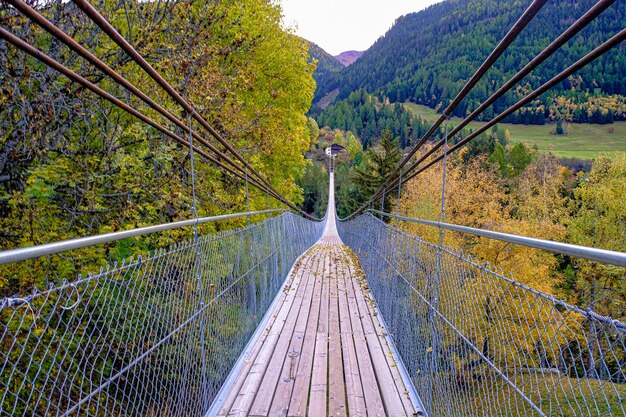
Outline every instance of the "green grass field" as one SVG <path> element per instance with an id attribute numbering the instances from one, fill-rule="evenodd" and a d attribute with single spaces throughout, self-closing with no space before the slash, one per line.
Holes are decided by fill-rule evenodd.
<path id="1" fill-rule="evenodd" d="M 617 122 L 610 125 L 584 124 L 570 124 L 566 126 L 568 130 L 568 135 L 557 136 L 552 133 L 555 129 L 554 124 L 539 125 L 525 125 L 501 123 L 498 127 L 510 130 L 512 143 L 521 142 L 531 147 L 535 144 L 540 152 L 550 152 L 559 157 L 573 157 L 591 159 L 600 153 L 614 151 L 626 151 L 626 122 Z M 430 122 L 437 120 L 441 116 L 429 107 L 412 103 L 405 103 L 406 108 Z M 469 127 L 476 130 L 485 123 L 479 122 L 470 122 Z M 452 124 L 458 124 L 461 119 L 453 117 Z M 608 133 L 610 129 L 614 129 L 612 133 Z"/>

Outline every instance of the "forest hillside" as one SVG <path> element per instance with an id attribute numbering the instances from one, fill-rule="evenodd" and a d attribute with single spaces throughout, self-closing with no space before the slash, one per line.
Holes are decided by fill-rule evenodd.
<path id="1" fill-rule="evenodd" d="M 528 2 L 487 0 L 447 0 L 419 12 L 399 17 L 391 29 L 363 54 L 360 59 L 331 78 L 318 80 L 316 100 L 336 88 L 340 89 L 339 99 L 345 99 L 354 91 L 361 89 L 394 102 L 408 101 L 439 109 L 446 106 L 528 6 Z M 508 79 L 578 18 L 596 3 L 592 0 L 561 0 L 548 2 L 461 105 L 455 109 L 454 115 L 463 117 L 473 110 L 501 85 L 501 80 Z M 522 123 L 543 123 L 548 113 L 547 109 L 556 97 L 562 96 L 576 104 L 587 103 L 590 94 L 604 97 L 615 94 L 626 95 L 626 54 L 622 45 L 583 69 L 529 107 L 528 111 L 511 116 L 510 121 Z M 626 3 L 618 1 L 547 61 L 540 66 L 515 89 L 499 100 L 481 116 L 483 120 L 490 119 L 525 94 L 580 58 L 594 47 L 626 26 Z M 609 122 L 615 119 L 626 119 L 626 113 L 612 108 L 588 115 L 580 105 L 571 117 L 574 122 Z"/>

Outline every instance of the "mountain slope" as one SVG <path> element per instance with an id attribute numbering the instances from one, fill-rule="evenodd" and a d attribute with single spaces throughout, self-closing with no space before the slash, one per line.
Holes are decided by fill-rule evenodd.
<path id="1" fill-rule="evenodd" d="M 362 56 L 363 52 L 364 51 L 359 51 L 349 50 L 351 51 L 346 51 L 339 54 L 339 55 L 335 56 L 335 58 L 345 66 L 348 66 L 352 64 Z"/>
<path id="2" fill-rule="evenodd" d="M 505 2 L 494 0 L 449 0 L 432 6 L 421 12 L 409 14 L 398 19 L 392 28 L 353 64 L 318 85 L 318 96 L 340 87 L 340 98 L 345 98 L 353 91 L 363 89 L 398 102 L 411 101 L 435 107 L 441 101 L 445 106 L 461 88 L 527 7 L 530 1 Z M 594 0 L 557 0 L 548 2 L 531 23 L 456 111 L 455 115 L 464 116 L 502 84 L 502 80 L 511 76 L 594 4 Z M 494 111 L 499 112 L 512 103 L 530 88 L 536 87 L 626 26 L 626 1 L 617 1 L 594 22 L 528 77 L 519 90 L 508 94 L 494 105 Z M 561 94 L 566 92 L 578 100 L 587 92 L 603 92 L 609 94 L 626 94 L 626 47 L 622 45 L 581 71 L 560 87 Z M 573 89 L 577 90 L 580 97 L 568 92 Z M 490 110 L 484 115 L 487 119 L 494 113 Z M 536 104 L 539 112 L 544 112 L 540 104 Z"/>
<path id="3" fill-rule="evenodd" d="M 319 86 L 324 86 L 324 88 L 331 89 L 326 91 L 328 92 L 337 88 L 337 76 L 344 67 L 344 65 L 336 58 L 311 41 L 307 41 L 309 48 L 309 52 L 310 58 L 317 61 L 317 67 L 314 76 L 318 86 L 316 90 L 314 102 L 316 102 L 324 95 L 318 95 L 319 90 L 320 92 Z"/>

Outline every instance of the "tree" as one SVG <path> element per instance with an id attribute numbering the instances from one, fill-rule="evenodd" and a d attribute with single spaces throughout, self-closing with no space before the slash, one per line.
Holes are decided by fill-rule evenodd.
<path id="1" fill-rule="evenodd" d="M 561 119 L 559 119 L 558 121 L 557 119 L 556 127 L 555 131 L 556 135 L 562 135 L 564 134 L 563 123 Z"/>
<path id="2" fill-rule="evenodd" d="M 514 210 L 516 218 L 534 223 L 538 223 L 548 221 L 554 224 L 565 225 L 569 216 L 566 204 L 566 200 L 571 188 L 573 177 L 571 170 L 561 165 L 557 158 L 550 154 L 541 154 L 526 169 L 511 182 L 512 209 Z"/>
<path id="3" fill-rule="evenodd" d="M 312 117 L 308 117 L 307 120 L 307 125 L 309 136 L 312 145 L 316 142 L 318 137 L 320 133 L 320 130 L 318 126 L 316 121 Z"/>
<path id="4" fill-rule="evenodd" d="M 533 156 L 531 152 L 525 145 L 521 143 L 516 143 L 512 148 L 509 155 L 509 161 L 512 168 L 511 176 L 512 175 L 514 176 L 519 174 L 529 165 L 532 160 Z"/>
<path id="5" fill-rule="evenodd" d="M 509 176 L 507 155 L 504 147 L 500 144 L 498 144 L 489 158 L 488 162 L 498 165 L 502 176 L 505 178 Z"/>
<path id="6" fill-rule="evenodd" d="M 353 133 L 349 131 L 346 136 L 347 140 L 347 144 L 346 149 L 350 156 L 350 160 L 354 160 L 357 154 L 361 152 L 362 152 L 362 145 Z"/>
<path id="7" fill-rule="evenodd" d="M 0 91 L 0 231 L 0 243 L 6 249 L 192 218 L 189 149 L 77 85 L 4 42 L 0 47 Z M 214 2 L 175 2 L 166 7 L 156 2 L 118 1 L 99 1 L 98 9 L 147 58 L 150 64 L 222 134 L 285 196 L 296 203 L 302 200 L 302 191 L 294 181 L 306 172 L 304 153 L 309 148 L 312 124 L 305 118 L 315 88 L 305 42 L 282 29 L 280 7 L 274 3 L 253 0 Z M 10 266 L 6 281 L 0 279 L 0 296 L 21 293 L 50 279 L 70 279 L 80 272 L 87 273 L 107 264 L 187 237 L 189 230 L 177 230 L 127 242 L 113 244 Z M 66 2 L 53 2 L 39 11 L 164 107 L 179 109 L 165 91 L 155 87 L 141 69 L 115 52 L 119 48 L 106 36 L 97 36 L 98 30 L 77 8 Z M 50 40 L 50 36 L 15 10 L 2 6 L 3 26 L 97 84 L 182 137 L 188 134 L 159 116 L 107 77 L 99 78 L 74 54 Z M 200 217 L 246 208 L 245 182 L 232 177 L 196 154 L 195 180 Z M 266 195 L 250 188 L 252 210 L 267 207 Z M 240 219 L 218 225 L 201 226 L 201 233 L 242 224 Z M 208 140 L 209 134 L 194 123 L 193 127 Z M 187 125 L 187 114 L 180 116 Z"/>
<path id="8" fill-rule="evenodd" d="M 500 172 L 504 178 L 514 177 L 524 171 L 528 165 L 532 161 L 533 155 L 531 151 L 524 144 L 518 143 L 508 150 L 499 142 L 487 160 L 490 163 L 498 165 Z"/>
<path id="9" fill-rule="evenodd" d="M 334 142 L 344 147 L 346 147 L 346 141 L 342 132 L 340 131 L 339 131 L 335 133 L 334 138 Z"/>
<path id="10" fill-rule="evenodd" d="M 312 162 L 307 167 L 305 174 L 302 178 L 298 180 L 298 184 L 303 190 L 304 200 L 300 207 L 306 212 L 314 215 L 320 218 L 324 216 L 328 200 L 328 173 L 324 164 Z"/>
<path id="11" fill-rule="evenodd" d="M 568 228 L 569 241 L 576 244 L 624 252 L 626 248 L 626 192 L 626 152 L 601 155 L 594 160 L 589 176 L 579 173 L 577 186 L 574 190 L 570 205 L 574 215 Z M 623 269 L 600 263 L 574 258 L 573 263 L 577 271 L 575 290 L 580 305 L 590 307 L 602 314 L 608 315 L 618 319 L 624 319 L 626 310 L 626 289 Z"/>
<path id="12" fill-rule="evenodd" d="M 391 131 L 385 130 L 379 140 L 377 145 L 367 150 L 362 164 L 354 169 L 353 180 L 359 192 L 361 201 L 366 201 L 382 185 L 386 178 L 395 168 L 402 158 L 402 154 L 398 145 L 398 141 L 393 139 Z M 391 199 L 386 197 L 383 210 L 388 211 L 391 207 Z"/>

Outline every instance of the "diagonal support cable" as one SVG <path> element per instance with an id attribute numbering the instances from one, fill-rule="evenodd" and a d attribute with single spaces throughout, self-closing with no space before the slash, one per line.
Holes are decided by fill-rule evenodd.
<path id="1" fill-rule="evenodd" d="M 388 188 L 390 180 L 395 178 L 398 173 L 411 159 L 422 146 L 435 132 L 444 121 L 451 115 L 453 111 L 458 105 L 482 78 L 498 59 L 506 50 L 533 19 L 536 15 L 547 2 L 547 0 L 534 0 L 524 12 L 515 24 L 511 27 L 507 33 L 464 86 L 438 119 L 411 150 L 402 160 L 394 170 L 389 174 L 381 187 L 370 200 L 375 201 L 379 197 L 383 190 Z M 349 217 L 350 218 L 357 214 L 362 212 L 367 206 L 369 202 L 366 202 Z"/>
<path id="2" fill-rule="evenodd" d="M 113 26 L 105 17 L 86 0 L 71 0 L 92 20 L 125 52 L 164 90 L 186 111 L 193 114 L 194 119 L 216 139 L 230 152 L 253 174 L 272 191 L 276 192 L 268 180 L 262 175 L 240 155 L 238 151 L 213 128 L 201 115 L 194 111 L 193 106 L 184 99 L 144 58 Z"/>
<path id="3" fill-rule="evenodd" d="M 623 29 L 612 37 L 566 69 L 517 102 L 506 110 L 465 138 L 460 141 L 450 148 L 449 152 L 454 152 L 490 128 L 522 107 L 543 94 L 566 79 L 574 73 L 603 55 L 626 40 L 626 29 Z M 410 180 L 443 159 L 443 155 L 440 155 L 426 165 L 410 175 L 406 176 L 402 181 L 404 183 Z M 424 156 L 411 166 L 414 167 L 425 160 L 427 156 Z"/>
<path id="4" fill-rule="evenodd" d="M 18 48 L 41 61 L 45 64 L 71 79 L 71 80 L 84 87 L 147 124 L 184 146 L 188 147 L 189 143 L 185 140 L 145 115 L 99 87 L 31 45 L 19 38 L 3 28 L 0 28 L 0 38 L 3 38 Z M 249 182 L 256 187 L 264 191 L 267 189 L 268 193 L 278 200 L 286 204 L 288 207 L 304 216 L 314 220 L 320 220 L 305 213 L 272 189 L 258 182 L 256 178 L 254 180 L 250 179 Z M 243 181 L 247 180 L 245 175 L 237 171 L 200 149 L 195 148 L 197 153 L 210 162 L 222 168 L 227 172 Z M 182 128 L 187 131 L 186 126 L 182 123 Z"/>

